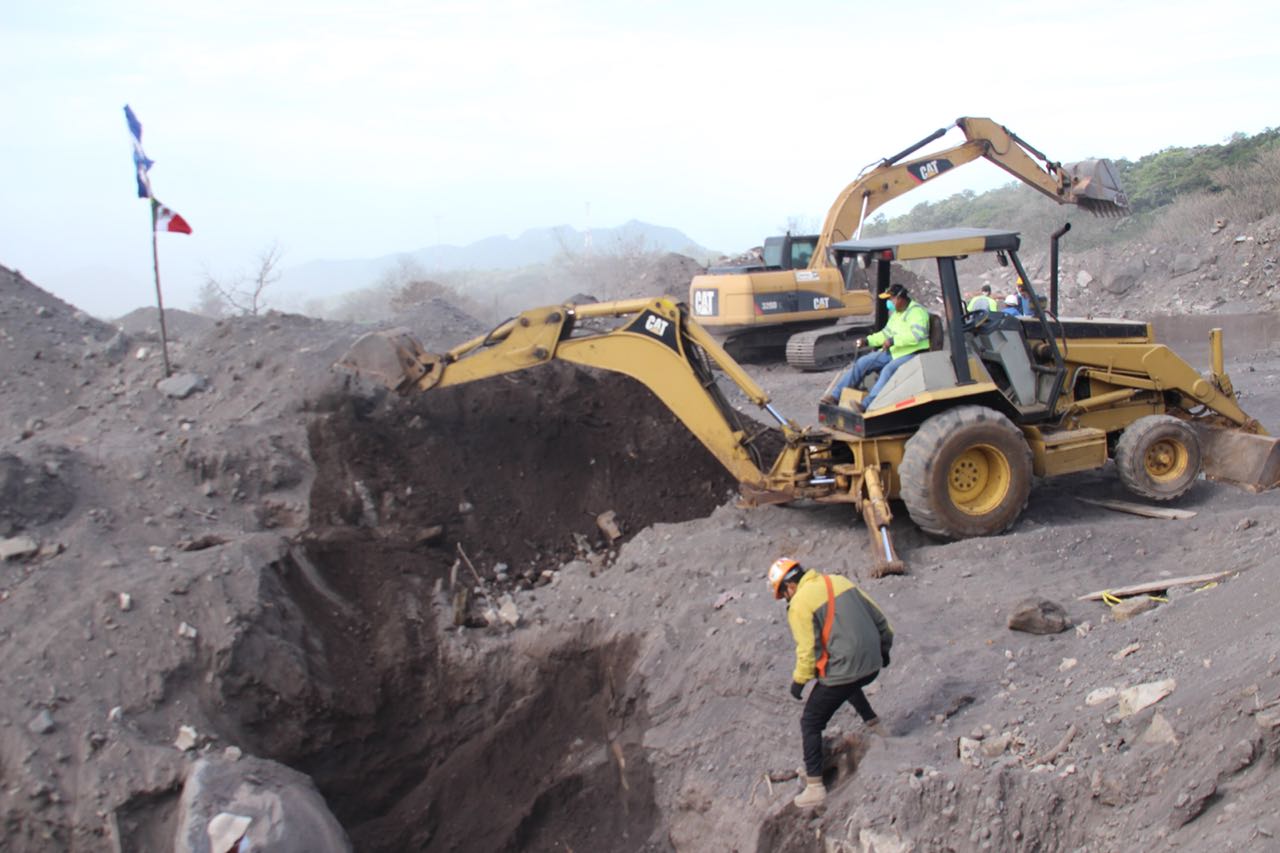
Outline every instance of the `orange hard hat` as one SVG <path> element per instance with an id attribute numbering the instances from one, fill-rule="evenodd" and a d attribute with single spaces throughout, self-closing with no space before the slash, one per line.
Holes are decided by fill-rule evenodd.
<path id="1" fill-rule="evenodd" d="M 784 557 L 777 560 L 770 566 L 767 578 L 775 599 L 783 599 L 783 588 L 786 582 L 798 581 L 804 570 L 796 560 Z"/>

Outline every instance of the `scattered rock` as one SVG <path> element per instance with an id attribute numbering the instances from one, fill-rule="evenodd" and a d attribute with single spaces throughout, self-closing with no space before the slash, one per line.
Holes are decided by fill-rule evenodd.
<path id="1" fill-rule="evenodd" d="M 43 709 L 29 722 L 27 728 L 34 734 L 49 734 L 56 728 L 56 724 L 49 710 Z"/>
<path id="2" fill-rule="evenodd" d="M 199 735 L 195 727 L 184 725 L 179 727 L 178 734 L 173 743 L 174 747 L 183 752 L 188 751 L 195 748 L 199 741 Z"/>
<path id="3" fill-rule="evenodd" d="M 1191 785 L 1175 799 L 1170 815 L 1169 822 L 1170 828 L 1177 829 L 1197 819 L 1217 797 L 1216 781 L 1212 779 L 1205 779 Z"/>
<path id="4" fill-rule="evenodd" d="M 1112 660 L 1119 661 L 1141 649 L 1142 645 L 1141 643 L 1136 642 L 1126 646 L 1113 654 L 1112 653 Z"/>
<path id="5" fill-rule="evenodd" d="M 248 817 L 222 812 L 210 820 L 207 829 L 209 841 L 210 853 L 236 853 L 241 847 L 241 843 L 253 820 Z"/>
<path id="6" fill-rule="evenodd" d="M 1095 689 L 1085 696 L 1085 702 L 1087 706 L 1096 706 L 1109 701 L 1117 696 L 1119 691 L 1114 687 L 1109 686 Z"/>
<path id="7" fill-rule="evenodd" d="M 1014 740 L 1014 736 L 1009 732 L 1005 732 L 997 736 L 985 738 L 980 742 L 979 751 L 984 757 L 991 758 L 996 758 L 1006 752 Z"/>
<path id="8" fill-rule="evenodd" d="M 498 618 L 500 622 L 514 628 L 519 624 L 520 619 L 518 611 L 513 599 L 510 595 L 504 594 L 499 598 Z"/>
<path id="9" fill-rule="evenodd" d="M 611 544 L 622 536 L 622 532 L 616 522 L 616 512 L 613 510 L 609 510 L 598 515 L 596 519 L 597 526 L 608 539 Z"/>
<path id="10" fill-rule="evenodd" d="M 1173 277 L 1177 277 L 1191 273 L 1198 269 L 1201 264 L 1198 258 L 1193 255 L 1184 253 L 1180 253 L 1175 255 L 1171 264 L 1170 272 Z"/>
<path id="11" fill-rule="evenodd" d="M 1017 603 L 1008 619 L 1008 627 L 1013 630 L 1042 635 L 1063 632 L 1072 625 L 1063 606 L 1047 599 L 1037 598 L 1029 598 Z"/>
<path id="12" fill-rule="evenodd" d="M 39 544 L 32 538 L 24 535 L 0 540 L 0 560 L 16 560 L 35 555 L 39 550 Z"/>
<path id="13" fill-rule="evenodd" d="M 192 394 L 205 389 L 209 381 L 204 377 L 198 374 L 188 372 L 173 375 L 157 383 L 156 388 L 167 396 L 179 399 L 185 399 Z"/>
<path id="14" fill-rule="evenodd" d="M 197 638 L 198 634 L 197 629 L 184 621 L 180 623 L 180 624 L 177 630 L 178 635 L 184 638 L 193 640 Z"/>
<path id="15" fill-rule="evenodd" d="M 1128 598 L 1113 606 L 1110 610 L 1112 618 L 1116 621 L 1124 621 L 1140 614 L 1154 609 L 1158 606 L 1159 602 L 1149 596 L 1137 596 L 1139 597 Z"/>
<path id="16" fill-rule="evenodd" d="M 1179 741 L 1171 725 L 1162 713 L 1156 712 L 1153 717 L 1150 724 L 1144 733 L 1139 737 L 1139 742 L 1150 745 L 1177 745 Z"/>
<path id="17" fill-rule="evenodd" d="M 1146 272 L 1146 260 L 1139 258 L 1120 267 L 1104 285 L 1106 290 L 1115 295 L 1122 295 L 1131 289 Z"/>
<path id="18" fill-rule="evenodd" d="M 132 596 L 128 593 L 123 592 L 118 593 L 117 600 L 119 610 L 123 612 L 129 612 L 132 608 Z"/>
<path id="19" fill-rule="evenodd" d="M 733 590 L 723 592 L 719 595 L 713 605 L 713 609 L 717 610 L 721 609 L 730 602 L 740 597 L 740 592 Z"/>
<path id="20" fill-rule="evenodd" d="M 1118 693 L 1119 702 L 1116 711 L 1116 717 L 1122 719 L 1131 715 L 1162 700 L 1176 689 L 1176 679 L 1165 679 L 1159 681 L 1149 682 L 1125 688 Z"/>
<path id="21" fill-rule="evenodd" d="M 1077 658 L 1063 658 L 1063 659 L 1058 668 L 1060 672 L 1066 672 L 1076 667 L 1078 663 Z"/>

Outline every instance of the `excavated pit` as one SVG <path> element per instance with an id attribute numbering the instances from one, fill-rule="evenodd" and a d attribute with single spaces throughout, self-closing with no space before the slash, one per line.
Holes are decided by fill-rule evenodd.
<path id="1" fill-rule="evenodd" d="M 596 525 L 596 515 L 611 508 L 628 535 L 652 523 L 702 517 L 724 501 L 734 485 L 708 452 L 643 388 L 630 381 L 555 365 L 511 380 L 497 379 L 380 405 L 345 404 L 314 421 L 309 435 L 317 472 L 312 491 L 311 526 L 291 553 L 262 572 L 261 611 L 219 667 L 208 703 L 229 733 L 254 752 L 310 774 L 359 850 L 441 849 L 530 850 L 644 849 L 660 818 L 641 741 L 646 725 L 645 685 L 632 669 L 638 637 L 605 637 L 573 623 L 513 631 L 456 629 L 449 606 L 449 577 L 461 546 L 493 591 L 498 562 L 513 568 L 507 585 L 545 583 L 542 571 L 589 548 L 601 555 L 611 546 Z"/>

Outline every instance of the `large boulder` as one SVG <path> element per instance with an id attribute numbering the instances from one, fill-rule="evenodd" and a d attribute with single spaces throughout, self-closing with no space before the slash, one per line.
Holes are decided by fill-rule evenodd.
<path id="1" fill-rule="evenodd" d="M 236 760 L 223 757 L 199 759 L 192 767 L 181 793 L 173 853 L 229 853 L 242 836 L 249 841 L 248 848 L 256 853 L 351 853 L 350 841 L 308 776 L 267 760 L 248 757 Z"/>
<path id="2" fill-rule="evenodd" d="M 1139 258 L 1122 265 L 1114 271 L 1104 285 L 1107 291 L 1115 295 L 1122 295 L 1134 287 L 1146 272 L 1147 265 L 1145 259 Z"/>
<path id="3" fill-rule="evenodd" d="M 1036 634 L 1050 634 L 1065 631 L 1072 624 L 1064 608 L 1059 604 L 1048 599 L 1036 598 L 1028 598 L 1018 603 L 1008 617 L 1008 627 L 1013 630 Z"/>

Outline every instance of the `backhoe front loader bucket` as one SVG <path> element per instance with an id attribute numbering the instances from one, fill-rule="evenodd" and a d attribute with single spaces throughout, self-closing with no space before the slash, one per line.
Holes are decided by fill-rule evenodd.
<path id="1" fill-rule="evenodd" d="M 1254 493 L 1280 486 L 1280 440 L 1267 436 L 1203 424 L 1193 424 L 1198 434 L 1201 450 L 1203 471 L 1208 479 L 1226 482 Z"/>
<path id="2" fill-rule="evenodd" d="M 1118 176 L 1111 161 L 1104 159 L 1095 159 L 1064 164 L 1062 168 L 1072 181 L 1069 199 L 1094 215 L 1123 216 L 1129 212 L 1129 204 L 1126 195 L 1121 188 Z"/>
<path id="3" fill-rule="evenodd" d="M 381 384 L 394 391 L 406 392 L 427 373 L 432 358 L 406 329 L 398 328 L 385 331 L 367 333 L 359 338 L 336 363 L 335 367 L 357 376 Z"/>

